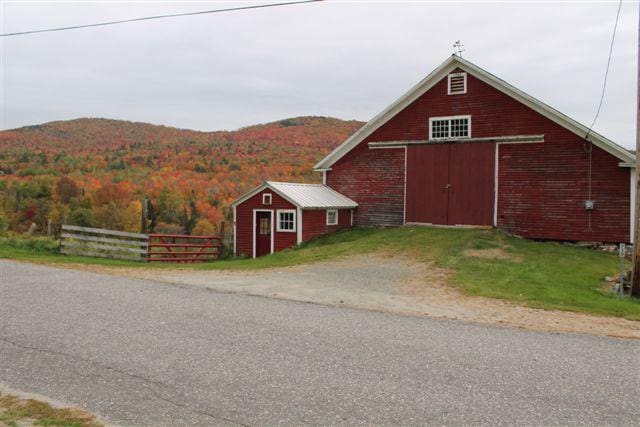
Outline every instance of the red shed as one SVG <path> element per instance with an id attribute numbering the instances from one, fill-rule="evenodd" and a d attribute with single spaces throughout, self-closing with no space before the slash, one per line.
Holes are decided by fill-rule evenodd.
<path id="1" fill-rule="evenodd" d="M 356 202 L 324 185 L 316 184 L 287 183 L 267 181 L 233 202 L 234 254 L 255 257 L 264 255 L 292 247 L 324 234 L 352 227 L 354 220 L 354 209 L 358 206 Z"/>
<path id="2" fill-rule="evenodd" d="M 359 204 L 356 225 L 389 225 L 422 224 L 492 226 L 528 238 L 574 241 L 629 242 L 633 236 L 636 181 L 635 155 L 631 152 L 466 60 L 453 55 L 420 82 L 370 121 L 318 163 L 314 168 L 324 174 L 323 182 Z"/>

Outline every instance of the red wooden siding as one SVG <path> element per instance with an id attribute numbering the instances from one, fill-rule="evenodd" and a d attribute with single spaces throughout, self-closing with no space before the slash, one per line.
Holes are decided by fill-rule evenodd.
<path id="1" fill-rule="evenodd" d="M 404 149 L 369 150 L 368 142 L 381 141 L 428 140 L 428 117 L 460 115 L 471 115 L 471 137 L 482 137 L 545 134 L 545 143 L 500 146 L 498 188 L 498 227 L 519 235 L 534 238 L 565 240 L 611 241 L 629 241 L 629 211 L 630 169 L 618 167 L 619 159 L 593 146 L 592 197 L 595 203 L 590 229 L 583 201 L 587 198 L 588 166 L 583 139 L 499 91 L 468 74 L 466 94 L 447 96 L 447 81 L 446 77 L 371 135 L 357 147 L 333 165 L 331 170 L 326 172 L 328 185 L 359 203 L 357 225 L 401 224 L 403 216 L 404 182 Z M 407 215 L 412 208 L 415 213 L 427 206 L 428 200 L 420 200 L 412 207 L 408 206 Z M 485 180 L 493 179 L 494 172 L 487 169 Z M 420 185 L 414 182 L 407 182 L 408 190 Z M 408 163 L 415 166 L 416 159 L 407 158 Z"/>
<path id="2" fill-rule="evenodd" d="M 402 225 L 403 221 L 404 197 L 404 170 L 405 152 L 404 148 L 379 150 L 370 150 L 366 144 L 361 144 L 333 166 L 331 171 L 327 172 L 327 185 L 358 203 L 357 220 L 358 225 Z"/>
<path id="3" fill-rule="evenodd" d="M 625 242 L 630 241 L 630 199 L 630 169 L 618 167 L 619 160 L 598 148 L 592 147 L 592 198 L 595 202 L 595 208 L 591 214 L 591 229 L 589 229 L 589 214 L 584 208 L 584 202 L 588 197 L 588 155 L 585 151 L 583 143 L 569 135 L 557 134 L 553 144 L 546 142 L 544 148 L 539 144 L 523 145 L 499 145 L 498 204 L 498 227 L 524 237 L 566 240 Z"/>
<path id="4" fill-rule="evenodd" d="M 253 209 L 271 209 L 274 211 L 272 220 L 277 222 L 277 209 L 296 209 L 296 207 L 273 191 L 266 189 L 240 204 L 236 208 L 236 254 L 251 257 L 253 254 Z M 277 232 L 277 223 L 273 223 L 274 236 L 274 252 L 291 247 L 295 246 L 297 242 L 297 232 Z M 272 194 L 272 205 L 262 205 L 262 194 L 267 193 Z"/>
<path id="5" fill-rule="evenodd" d="M 326 225 L 326 210 L 304 210 L 302 216 L 303 220 L 302 239 L 303 241 L 307 241 L 322 235 L 348 228 L 350 228 L 351 218 L 351 210 L 347 209 L 341 209 L 338 213 L 338 225 Z"/>

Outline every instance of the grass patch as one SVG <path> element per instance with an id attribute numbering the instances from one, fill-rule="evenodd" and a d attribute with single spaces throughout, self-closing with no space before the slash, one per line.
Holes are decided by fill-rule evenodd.
<path id="1" fill-rule="evenodd" d="M 619 259 L 616 254 L 549 242 L 538 242 L 506 236 L 496 230 L 417 227 L 401 227 L 384 229 L 356 229 L 323 237 L 301 246 L 256 259 L 232 259 L 203 264 L 181 265 L 155 263 L 151 264 L 81 257 L 64 256 L 22 248 L 8 247 L 0 242 L 0 256 L 7 258 L 56 263 L 73 263 L 150 268 L 232 269 L 244 270 L 301 265 L 356 254 L 379 252 L 410 257 L 419 261 L 432 262 L 452 272 L 452 283 L 468 294 L 503 299 L 531 307 L 572 311 L 622 317 L 640 321 L 640 300 L 628 298 L 620 300 L 614 295 L 601 289 L 604 276 L 614 276 L 619 270 Z"/>
<path id="2" fill-rule="evenodd" d="M 96 417 L 90 413 L 73 408 L 54 408 L 47 403 L 32 399 L 24 399 L 8 394 L 0 394 L 0 422 L 10 426 L 17 426 L 19 421 L 27 421 L 37 426 L 66 427 L 98 427 L 103 426 L 96 419 Z"/>

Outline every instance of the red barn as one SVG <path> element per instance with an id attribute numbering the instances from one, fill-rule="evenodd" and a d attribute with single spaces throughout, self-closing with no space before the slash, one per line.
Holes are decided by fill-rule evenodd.
<path id="1" fill-rule="evenodd" d="M 318 163 L 314 169 L 323 173 L 323 183 L 358 203 L 354 224 L 368 226 L 422 224 L 492 226 L 528 238 L 574 241 L 626 242 L 632 241 L 636 175 L 634 154 L 466 60 L 453 55 L 405 94 L 370 121 Z"/>
<path id="2" fill-rule="evenodd" d="M 318 236 L 353 226 L 354 213 L 357 203 L 322 184 L 305 184 L 273 182 L 269 180 L 241 197 L 232 204 L 234 219 L 234 254 L 255 257 L 265 255 L 295 246 Z"/>

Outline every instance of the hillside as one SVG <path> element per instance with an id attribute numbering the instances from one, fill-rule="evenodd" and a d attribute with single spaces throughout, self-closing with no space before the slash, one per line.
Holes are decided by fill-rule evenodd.
<path id="1" fill-rule="evenodd" d="M 322 117 L 297 117 L 228 131 L 203 132 L 127 121 L 92 118 L 53 122 L 0 132 L 0 190 L 2 197 L 0 220 L 11 228 L 22 231 L 34 221 L 43 232 L 49 219 L 56 224 L 62 221 L 90 224 L 103 227 L 134 230 L 140 228 L 141 200 L 148 196 L 161 227 L 175 231 L 191 219 L 190 211 L 196 210 L 192 223 L 206 218 L 205 228 L 229 218 L 229 205 L 235 198 L 266 179 L 311 182 L 319 180 L 319 176 L 311 171 L 313 164 L 360 127 L 361 122 Z"/>

